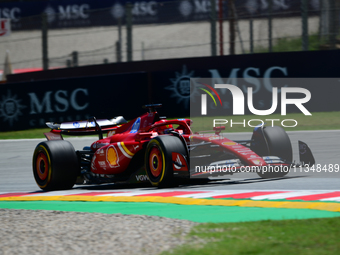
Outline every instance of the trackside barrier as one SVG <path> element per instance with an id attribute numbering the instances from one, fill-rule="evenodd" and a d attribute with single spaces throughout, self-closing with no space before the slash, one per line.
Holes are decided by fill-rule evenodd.
<path id="1" fill-rule="evenodd" d="M 328 51 L 272 53 L 227 56 L 145 61 L 124 63 L 77 67 L 11 75 L 8 76 L 8 83 L 0 86 L 0 131 L 13 130 L 42 127 L 46 121 L 61 121 L 82 120 L 92 116 L 107 118 L 122 115 L 127 119 L 131 119 L 139 115 L 143 110 L 141 106 L 148 103 L 163 103 L 160 114 L 169 117 L 185 117 L 190 115 L 189 107 L 190 103 L 190 78 L 197 77 L 204 77 L 212 79 L 216 83 L 229 83 L 241 87 L 249 84 L 249 77 L 253 81 L 259 81 L 259 87 L 255 99 L 259 101 L 263 100 L 263 104 L 270 106 L 271 94 L 267 86 L 261 82 L 260 78 L 334 78 L 339 77 L 338 66 L 334 60 L 340 59 L 340 51 L 336 50 Z M 337 98 L 340 93 L 340 84 L 319 82 L 314 82 L 307 84 L 293 84 L 294 86 L 307 88 L 311 92 L 312 98 L 306 107 L 310 112 L 321 111 L 340 111 L 340 105 Z M 287 112 L 296 112 L 296 109 L 287 108 Z M 83 77 L 90 74 L 90 77 Z"/>

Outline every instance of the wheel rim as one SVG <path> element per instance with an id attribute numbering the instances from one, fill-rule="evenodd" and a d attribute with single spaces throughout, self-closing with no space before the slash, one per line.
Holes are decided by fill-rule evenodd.
<path id="1" fill-rule="evenodd" d="M 159 177 L 162 171 L 163 166 L 162 157 L 161 151 L 157 147 L 153 147 L 150 152 L 149 161 L 149 165 L 151 172 L 151 174 L 155 177 Z"/>
<path id="2" fill-rule="evenodd" d="M 44 180 L 47 178 L 48 174 L 48 161 L 46 156 L 43 152 L 39 152 L 39 153 L 36 160 L 36 171 L 38 175 L 39 179 Z"/>

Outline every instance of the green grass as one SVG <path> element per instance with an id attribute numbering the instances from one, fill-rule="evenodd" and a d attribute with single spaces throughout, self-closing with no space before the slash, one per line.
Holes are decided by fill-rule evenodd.
<path id="1" fill-rule="evenodd" d="M 204 131 L 213 129 L 213 119 L 227 119 L 228 123 L 223 125 L 227 128 L 224 132 L 250 132 L 254 129 L 251 127 L 242 127 L 242 125 L 234 125 L 232 128 L 230 125 L 230 118 L 235 122 L 241 122 L 245 119 L 246 123 L 251 119 L 261 119 L 271 125 L 271 121 L 265 121 L 265 119 L 280 119 L 281 121 L 284 119 L 295 119 L 298 123 L 297 127 L 291 128 L 285 128 L 286 131 L 309 130 L 327 130 L 340 129 L 340 112 L 318 112 L 316 113 L 312 113 L 312 116 L 306 116 L 302 114 L 289 114 L 285 116 L 281 116 L 280 114 L 275 114 L 268 116 L 256 116 L 252 115 L 236 116 L 226 116 L 204 117 L 196 117 L 192 118 L 193 122 L 192 127 L 193 131 Z M 46 137 L 42 134 L 45 132 L 49 132 L 51 130 L 47 128 L 42 128 L 40 129 L 33 129 L 18 131 L 0 132 L 0 139 L 21 139 L 42 138 Z M 281 125 L 280 122 L 274 122 L 274 125 Z M 259 122 L 252 122 L 251 125 L 255 125 Z M 288 123 L 288 121 L 286 124 L 291 126 L 292 122 Z"/>
<path id="2" fill-rule="evenodd" d="M 188 243 L 175 249 L 170 252 L 165 252 L 161 255 L 175 254 L 188 255 L 220 255 L 255 254 L 268 255 L 272 254 L 297 255 L 306 254 L 311 255 L 340 254 L 340 217 L 334 218 L 313 219 L 303 220 L 261 221 L 254 222 L 236 223 L 212 223 L 202 224 L 193 228 L 189 236 L 189 240 L 197 240 L 192 244 Z"/>
<path id="3" fill-rule="evenodd" d="M 274 52 L 295 51 L 301 51 L 302 49 L 302 38 L 300 37 L 298 38 L 281 38 L 274 41 L 274 44 L 272 50 Z M 309 49 L 310 51 L 319 50 L 321 45 L 323 45 L 325 42 L 319 39 L 319 34 L 309 35 Z M 258 47 L 253 51 L 256 53 L 261 53 L 268 52 L 268 47 Z"/>
<path id="4" fill-rule="evenodd" d="M 41 128 L 39 129 L 33 129 L 16 131 L 0 132 L 0 139 L 27 139 L 38 138 L 42 138 L 46 137 L 42 134 L 50 131 L 50 129 L 48 128 Z"/>

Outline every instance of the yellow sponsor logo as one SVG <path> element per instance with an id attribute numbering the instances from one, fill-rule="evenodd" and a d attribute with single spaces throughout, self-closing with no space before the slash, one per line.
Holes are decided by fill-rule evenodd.
<path id="1" fill-rule="evenodd" d="M 117 152 L 115 148 L 113 147 L 115 146 L 110 146 L 107 151 L 107 160 L 110 165 L 110 166 L 115 167 L 119 166 L 118 162 L 119 160 Z"/>
<path id="2" fill-rule="evenodd" d="M 233 145 L 236 145 L 238 143 L 232 142 L 224 142 L 221 144 L 231 146 Z"/>

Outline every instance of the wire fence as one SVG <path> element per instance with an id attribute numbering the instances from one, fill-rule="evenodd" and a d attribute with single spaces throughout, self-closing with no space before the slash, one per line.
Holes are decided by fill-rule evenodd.
<path id="1" fill-rule="evenodd" d="M 338 48 L 337 39 L 339 28 L 339 1 L 325 0 L 314 0 L 287 1 L 296 3 L 292 8 L 285 5 L 286 1 L 258 0 L 245 0 L 240 4 L 236 4 L 235 0 L 222 1 L 222 9 L 219 4 L 219 0 L 206 0 L 196 1 L 182 0 L 180 1 L 152 2 L 152 8 L 148 11 L 158 12 L 158 17 L 139 12 L 135 5 L 131 7 L 132 37 L 128 37 L 127 7 L 123 6 L 92 10 L 82 16 L 93 18 L 80 20 L 70 16 L 68 21 L 64 13 L 57 13 L 50 8 L 45 10 L 45 14 L 26 17 L 22 17 L 20 23 L 13 23 L 11 36 L 0 37 L 0 60 L 5 58 L 6 51 L 10 51 L 10 59 L 13 69 L 42 69 L 46 60 L 48 69 L 131 61 L 209 56 L 216 55 L 243 54 L 262 52 L 268 52 L 327 49 L 334 49 Z M 47 32 L 44 39 L 43 32 Z M 106 16 L 110 14 L 111 20 Z M 105 18 L 105 23 L 100 23 Z M 131 51 L 131 59 L 128 58 Z M 125 11 L 125 15 L 120 14 Z"/>

